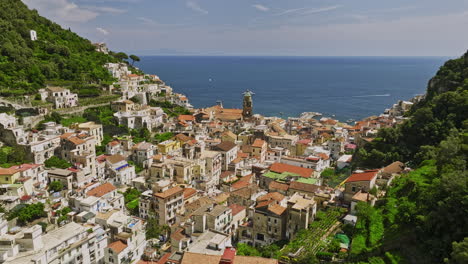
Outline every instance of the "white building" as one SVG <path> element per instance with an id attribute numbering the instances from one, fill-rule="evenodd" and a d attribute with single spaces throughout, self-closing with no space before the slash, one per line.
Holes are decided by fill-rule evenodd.
<path id="1" fill-rule="evenodd" d="M 75 93 L 71 93 L 69 89 L 65 89 L 60 87 L 47 87 L 47 89 L 48 95 L 46 100 L 54 104 L 54 108 L 56 109 L 63 108 L 68 108 L 78 106 L 78 95 Z"/>
<path id="2" fill-rule="evenodd" d="M 104 261 L 104 249 L 107 245 L 107 236 L 105 231 L 99 225 L 82 225 L 72 222 L 57 229 L 50 231 L 46 234 L 42 234 L 42 226 L 36 225 L 15 235 L 6 237 L 10 242 L 7 247 L 2 247 L 0 252 L 7 252 L 1 256 L 6 263 L 15 264 L 33 263 L 35 264 L 52 263 L 99 263 Z"/>

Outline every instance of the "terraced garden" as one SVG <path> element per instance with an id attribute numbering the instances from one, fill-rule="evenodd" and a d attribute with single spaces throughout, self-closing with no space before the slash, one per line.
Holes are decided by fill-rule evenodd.
<path id="1" fill-rule="evenodd" d="M 296 237 L 281 249 L 281 257 L 279 258 L 282 262 L 291 263 L 309 263 L 304 261 L 305 259 L 315 255 L 319 251 L 327 246 L 327 238 L 333 230 L 335 230 L 340 224 L 339 219 L 343 216 L 347 209 L 331 207 L 327 209 L 318 211 L 316 217 L 315 221 L 311 223 L 308 229 L 301 230 L 297 233 Z"/>

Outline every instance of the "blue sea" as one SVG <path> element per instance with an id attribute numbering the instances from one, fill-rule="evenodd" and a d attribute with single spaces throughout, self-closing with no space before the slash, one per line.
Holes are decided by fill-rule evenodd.
<path id="1" fill-rule="evenodd" d="M 137 66 L 147 73 L 156 74 L 176 91 L 187 95 L 191 103 L 197 108 L 215 105 L 217 100 L 221 100 L 226 108 L 242 108 L 242 93 L 248 89 L 254 92 L 254 112 L 267 116 L 297 116 L 304 112 L 319 112 L 326 116 L 333 116 L 339 120 L 358 119 L 381 113 L 399 100 L 406 100 L 425 92 L 429 80 L 448 58 L 444 57 L 237 57 L 227 56 L 223 57 L 207 56 L 143 56 Z"/>

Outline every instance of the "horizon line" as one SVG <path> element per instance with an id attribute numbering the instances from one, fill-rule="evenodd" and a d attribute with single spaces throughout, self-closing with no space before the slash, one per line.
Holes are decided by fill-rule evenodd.
<path id="1" fill-rule="evenodd" d="M 161 56 L 193 57 L 304 57 L 327 58 L 352 57 L 356 58 L 360 57 L 379 58 L 457 58 L 460 56 L 454 55 L 257 55 L 235 54 L 176 54 L 141 54 L 137 53 L 127 52 L 128 54 L 132 53 L 142 57 Z"/>

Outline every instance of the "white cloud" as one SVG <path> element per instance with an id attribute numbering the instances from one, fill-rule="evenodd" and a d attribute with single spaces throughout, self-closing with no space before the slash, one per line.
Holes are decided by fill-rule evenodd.
<path id="1" fill-rule="evenodd" d="M 154 25 L 157 23 L 154 20 L 146 17 L 137 17 L 137 19 L 145 23 L 146 24 L 150 25 Z"/>
<path id="2" fill-rule="evenodd" d="M 102 6 L 83 6 L 83 8 L 93 11 L 104 13 L 117 14 L 121 14 L 127 12 L 127 10 L 115 8 L 114 7 Z"/>
<path id="3" fill-rule="evenodd" d="M 208 11 L 204 9 L 197 3 L 193 1 L 187 1 L 186 4 L 186 6 L 194 11 L 204 14 L 208 14 Z"/>
<path id="4" fill-rule="evenodd" d="M 259 4 L 254 4 L 253 7 L 260 11 L 267 12 L 271 9 L 270 8 L 266 6 Z"/>
<path id="5" fill-rule="evenodd" d="M 330 6 L 318 8 L 307 8 L 307 7 L 291 9 L 284 10 L 281 12 L 275 14 L 276 16 L 291 15 L 293 14 L 302 15 L 314 14 L 319 13 L 331 11 L 339 8 L 343 6 L 339 5 L 333 5 L 335 6 Z"/>
<path id="6" fill-rule="evenodd" d="M 37 9 L 41 15 L 45 16 L 59 23 L 64 22 L 62 23 L 78 22 L 76 23 L 86 22 L 94 19 L 100 14 L 94 11 L 88 10 L 77 5 L 73 3 L 68 0 L 22 0 L 30 9 Z"/>
<path id="7" fill-rule="evenodd" d="M 104 35 L 108 35 L 109 33 L 110 32 L 100 27 L 97 27 L 96 30 Z"/>
<path id="8" fill-rule="evenodd" d="M 276 14 L 274 14 L 278 16 L 294 13 L 296 13 L 303 10 L 305 10 L 308 8 L 298 8 L 294 9 L 288 9 Z"/>
<path id="9" fill-rule="evenodd" d="M 312 14 L 326 12 L 334 10 L 339 8 L 343 6 L 340 5 L 334 5 L 336 6 L 331 6 L 319 8 L 315 8 L 309 9 L 301 13 L 304 14 Z"/>

